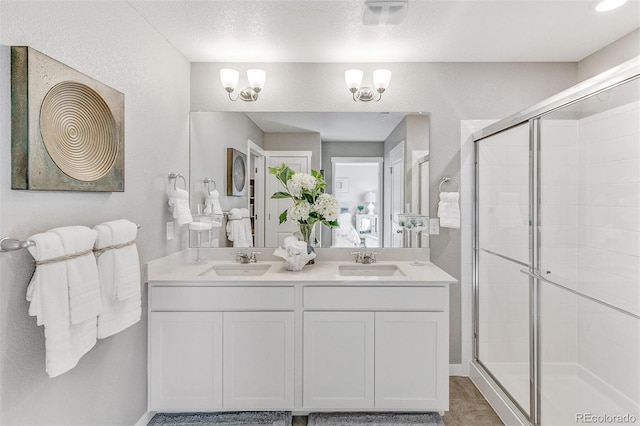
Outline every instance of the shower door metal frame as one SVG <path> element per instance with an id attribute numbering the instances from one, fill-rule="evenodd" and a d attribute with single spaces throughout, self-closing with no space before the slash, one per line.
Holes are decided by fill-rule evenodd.
<path id="1" fill-rule="evenodd" d="M 474 178 L 473 251 L 472 277 L 473 337 L 472 354 L 474 363 L 485 373 L 519 411 L 518 416 L 536 426 L 541 426 L 541 350 L 540 289 L 542 281 L 567 290 L 573 293 L 614 309 L 635 318 L 640 319 L 638 315 L 546 279 L 540 271 L 540 187 L 541 183 L 540 162 L 540 117 L 580 101 L 586 98 L 611 89 L 635 79 L 640 79 L 640 57 L 637 57 L 578 84 L 522 111 L 507 117 L 472 134 L 474 145 Z M 530 219 L 529 242 L 529 265 L 521 265 L 525 267 L 521 272 L 529 276 L 529 298 L 530 388 L 530 415 L 527 414 L 511 394 L 479 359 L 479 256 L 480 252 L 479 239 L 479 143 L 486 138 L 515 127 L 529 122 L 529 213 Z"/>

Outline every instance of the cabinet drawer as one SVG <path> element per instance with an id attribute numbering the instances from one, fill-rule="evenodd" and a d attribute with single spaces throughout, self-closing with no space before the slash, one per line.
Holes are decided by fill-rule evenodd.
<path id="1" fill-rule="evenodd" d="M 313 310 L 383 310 L 436 311 L 445 311 L 448 307 L 448 298 L 449 294 L 448 287 L 444 286 L 420 287 L 352 287 L 348 286 L 340 287 L 304 287 L 304 309 Z"/>
<path id="2" fill-rule="evenodd" d="M 294 310 L 294 288 L 290 287 L 152 287 L 150 296 L 151 311 L 245 311 L 284 310 Z"/>

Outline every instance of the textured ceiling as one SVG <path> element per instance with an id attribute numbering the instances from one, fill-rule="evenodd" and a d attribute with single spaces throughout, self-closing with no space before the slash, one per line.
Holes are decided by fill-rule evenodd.
<path id="1" fill-rule="evenodd" d="M 632 31 L 640 26 L 640 0 L 631 0 L 621 8 L 605 13 L 594 12 L 594 0 L 516 0 L 504 1 L 482 0 L 465 1 L 451 0 L 409 0 L 408 16 L 400 26 L 370 27 L 361 25 L 361 16 L 364 0 L 253 0 L 249 1 L 235 0 L 128 0 L 129 4 L 192 62 L 431 62 L 578 61 Z"/>

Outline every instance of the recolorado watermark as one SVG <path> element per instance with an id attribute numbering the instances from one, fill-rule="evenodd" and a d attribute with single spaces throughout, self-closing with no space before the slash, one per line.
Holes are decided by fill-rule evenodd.
<path id="1" fill-rule="evenodd" d="M 626 414 L 600 414 L 588 413 L 576 413 L 575 418 L 576 423 L 587 424 L 636 424 L 637 420 L 635 416 L 628 413 Z"/>

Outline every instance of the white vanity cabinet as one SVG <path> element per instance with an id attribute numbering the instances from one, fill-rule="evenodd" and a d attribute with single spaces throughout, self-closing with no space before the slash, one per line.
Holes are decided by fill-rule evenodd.
<path id="1" fill-rule="evenodd" d="M 449 281 L 454 279 L 432 265 L 412 267 L 408 261 L 399 263 L 404 275 L 390 278 L 377 277 L 339 278 L 337 262 L 321 262 L 299 273 L 284 270 L 279 262 L 271 266 L 271 271 L 260 277 L 247 276 L 234 280 L 214 277 L 186 282 L 158 274 L 163 280 L 149 280 L 149 343 L 148 347 L 149 389 L 149 410 L 169 412 L 282 410 L 300 414 L 324 411 L 448 411 L 449 333 Z"/>
<path id="2" fill-rule="evenodd" d="M 304 287 L 303 405 L 305 409 L 388 410 L 445 411 L 448 407 L 448 291 L 447 285 L 425 287 L 385 286 L 344 286 L 338 287 Z"/>
<path id="3" fill-rule="evenodd" d="M 149 367 L 149 409 L 155 411 L 211 411 L 234 410 L 292 410 L 294 400 L 294 287 L 158 286 L 151 285 L 150 290 Z"/>

